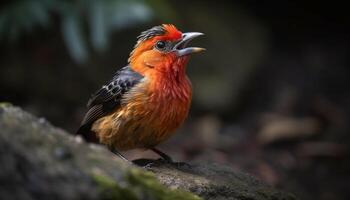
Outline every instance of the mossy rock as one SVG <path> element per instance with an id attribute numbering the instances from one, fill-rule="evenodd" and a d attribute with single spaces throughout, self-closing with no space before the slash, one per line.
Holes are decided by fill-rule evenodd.
<path id="1" fill-rule="evenodd" d="M 191 193 L 181 190 L 171 190 L 159 183 L 153 173 L 140 169 L 122 161 L 107 150 L 101 146 L 87 144 L 58 128 L 53 127 L 46 120 L 36 118 L 18 108 L 7 104 L 0 104 L 0 183 L 7 183 L 2 185 L 0 191 L 0 199 L 114 199 L 156 199 L 163 200 L 182 199 L 197 200 L 201 198 Z"/>
<path id="2" fill-rule="evenodd" d="M 102 146 L 85 143 L 80 137 L 75 137 L 58 128 L 54 127 L 43 118 L 37 118 L 8 103 L 0 103 L 0 181 L 2 185 L 0 189 L 0 199 L 109 199 L 151 199 L 162 199 L 166 200 L 185 199 L 248 199 L 252 200 L 265 199 L 284 200 L 295 199 L 292 195 L 280 192 L 260 182 L 248 175 L 234 171 L 226 167 L 211 164 L 183 165 L 174 165 L 160 162 L 156 162 L 148 171 L 125 162 L 117 157 Z"/>

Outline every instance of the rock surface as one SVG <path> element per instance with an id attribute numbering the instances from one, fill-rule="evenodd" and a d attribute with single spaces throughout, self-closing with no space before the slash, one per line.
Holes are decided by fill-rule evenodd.
<path id="1" fill-rule="evenodd" d="M 78 137 L 74 137 L 62 130 L 54 127 L 43 119 L 39 119 L 21 110 L 8 104 L 0 104 L 0 199 L 127 199 L 201 199 L 227 199 L 262 200 L 266 199 L 281 200 L 296 199 L 293 195 L 280 192 L 258 181 L 249 175 L 234 171 L 226 167 L 212 164 L 177 165 L 163 163 L 159 161 L 154 163 L 149 169 L 152 173 L 124 162 L 101 146 L 87 144 Z M 159 181 L 155 178 L 154 173 Z"/>
<path id="2" fill-rule="evenodd" d="M 283 193 L 265 185 L 251 176 L 250 175 L 235 171 L 230 168 L 225 166 L 207 163 L 206 164 L 200 163 L 202 164 L 183 165 L 179 167 L 167 164 L 161 164 L 153 166 L 150 170 L 155 173 L 159 181 L 163 184 L 171 188 L 179 188 L 188 191 L 190 191 L 206 199 L 221 199 L 244 200 L 263 200 L 267 199 L 276 200 L 290 200 L 297 199 L 292 195 Z"/>

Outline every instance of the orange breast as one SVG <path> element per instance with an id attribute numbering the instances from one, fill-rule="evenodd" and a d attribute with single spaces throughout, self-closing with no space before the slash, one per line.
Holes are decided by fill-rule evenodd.
<path id="1" fill-rule="evenodd" d="M 125 95 L 121 105 L 115 112 L 98 120 L 93 124 L 92 129 L 97 135 L 101 143 L 118 148 L 120 150 L 127 150 L 135 148 L 148 148 L 153 147 L 158 144 L 169 138 L 172 134 L 184 121 L 188 114 L 191 101 L 191 84 L 185 75 L 182 78 L 173 82 L 166 77 L 162 79 L 146 79 Z"/>

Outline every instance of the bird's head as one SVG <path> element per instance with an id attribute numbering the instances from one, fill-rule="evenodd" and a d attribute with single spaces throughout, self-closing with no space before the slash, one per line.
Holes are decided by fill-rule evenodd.
<path id="1" fill-rule="evenodd" d="M 189 57 L 193 53 L 200 52 L 206 49 L 203 48 L 195 47 L 187 47 L 188 43 L 194 38 L 204 34 L 197 32 L 193 32 L 183 33 L 178 30 L 174 25 L 165 24 L 163 25 L 154 27 L 141 33 L 135 46 L 133 51 L 131 52 L 130 57 L 128 61 L 133 69 L 142 74 L 146 74 L 147 72 L 158 71 L 170 71 L 174 63 L 178 63 L 177 67 L 179 66 L 184 68 Z"/>

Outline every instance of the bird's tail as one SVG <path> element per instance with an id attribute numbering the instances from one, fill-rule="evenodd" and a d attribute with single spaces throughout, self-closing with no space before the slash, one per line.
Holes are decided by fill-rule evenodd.
<path id="1" fill-rule="evenodd" d="M 81 135 L 85 140 L 85 141 L 94 143 L 98 143 L 98 138 L 96 136 L 95 131 L 94 133 L 91 129 L 91 125 L 90 124 L 86 124 L 81 126 L 79 126 L 81 127 L 77 130 L 76 135 Z"/>

